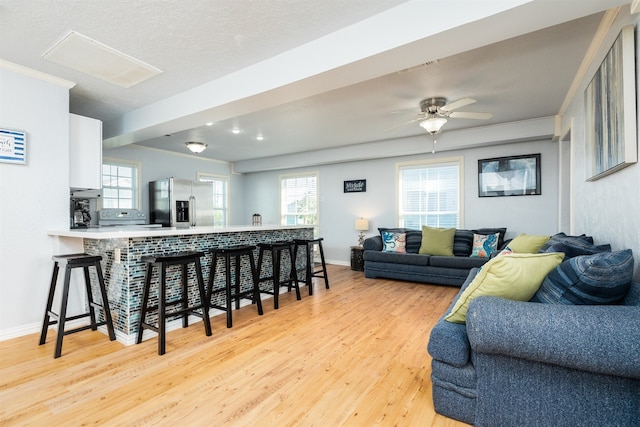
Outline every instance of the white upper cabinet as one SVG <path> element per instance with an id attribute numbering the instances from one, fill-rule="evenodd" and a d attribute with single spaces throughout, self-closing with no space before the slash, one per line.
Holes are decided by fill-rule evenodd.
<path id="1" fill-rule="evenodd" d="M 70 133 L 69 156 L 70 161 L 69 166 L 69 180 L 71 188 L 78 188 L 101 189 L 102 149 L 102 121 L 73 114 L 70 114 Z"/>

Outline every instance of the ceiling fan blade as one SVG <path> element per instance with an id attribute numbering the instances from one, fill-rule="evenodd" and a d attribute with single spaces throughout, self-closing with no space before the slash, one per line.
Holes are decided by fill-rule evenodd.
<path id="1" fill-rule="evenodd" d="M 419 122 L 425 119 L 423 118 L 425 117 L 418 117 L 414 119 L 403 123 L 399 125 L 389 128 L 383 131 L 383 132 L 387 132 L 406 126 L 413 123 Z"/>
<path id="2" fill-rule="evenodd" d="M 471 112 L 453 112 L 447 116 L 451 118 L 475 119 L 485 120 L 489 119 L 493 117 L 493 113 Z"/>
<path id="3" fill-rule="evenodd" d="M 439 109 L 446 111 L 452 111 L 458 108 L 477 102 L 475 99 L 469 98 L 465 98 L 458 100 L 443 106 Z"/>

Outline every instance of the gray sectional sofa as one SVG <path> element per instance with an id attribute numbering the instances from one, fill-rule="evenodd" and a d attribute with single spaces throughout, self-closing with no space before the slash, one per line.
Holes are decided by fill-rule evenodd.
<path id="1" fill-rule="evenodd" d="M 456 230 L 454 238 L 453 249 L 454 256 L 439 256 L 418 254 L 422 238 L 422 231 L 405 228 L 380 228 L 379 232 L 386 231 L 406 233 L 406 253 L 384 252 L 382 239 L 380 235 L 367 238 L 363 243 L 365 267 L 364 265 L 365 278 L 386 278 L 442 285 L 461 286 L 464 282 L 472 268 L 481 267 L 489 258 L 470 257 L 474 234 L 488 234 L 499 233 L 498 248 L 505 246 L 504 236 L 507 228 L 486 228 L 474 230 Z"/>
<path id="2" fill-rule="evenodd" d="M 469 302 L 465 323 L 451 323 L 445 319 L 477 275 L 479 269 L 472 269 L 453 302 L 431 331 L 427 349 L 432 358 L 432 393 L 435 412 L 477 426 L 554 426 L 636 426 L 640 424 L 640 282 L 631 282 L 633 273 L 633 257 L 630 250 L 611 253 L 608 245 L 592 246 L 582 237 L 575 239 L 562 235 L 545 248 L 545 252 L 565 250 L 565 260 L 548 274 L 532 299 L 525 302 L 490 296 L 478 296 Z M 488 263 L 483 269 L 486 275 L 491 267 Z"/>

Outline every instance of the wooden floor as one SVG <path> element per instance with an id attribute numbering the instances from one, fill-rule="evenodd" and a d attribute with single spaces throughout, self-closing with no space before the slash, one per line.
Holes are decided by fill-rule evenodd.
<path id="1" fill-rule="evenodd" d="M 212 317 L 213 337 L 206 337 L 201 323 L 170 332 L 167 337 L 167 354 L 158 357 L 155 337 L 128 348 L 117 342 L 111 342 L 100 332 L 85 331 L 65 337 L 61 358 L 53 359 L 54 335 L 50 332 L 47 344 L 38 347 L 38 334 L 0 342 L 0 425 L 69 426 L 89 425 L 122 426 L 373 426 L 462 426 L 466 425 L 435 414 L 431 397 L 430 360 L 426 347 L 431 328 L 453 299 L 458 288 L 365 278 L 363 274 L 342 266 L 329 266 L 330 290 L 324 290 L 324 283 L 316 282 L 313 297 L 303 288 L 303 301 L 296 301 L 292 293 L 281 297 L 279 310 L 274 310 L 272 299 L 266 300 L 264 316 L 258 316 L 255 307 L 249 305 L 234 313 L 234 327 L 227 330 L 224 315 Z"/>

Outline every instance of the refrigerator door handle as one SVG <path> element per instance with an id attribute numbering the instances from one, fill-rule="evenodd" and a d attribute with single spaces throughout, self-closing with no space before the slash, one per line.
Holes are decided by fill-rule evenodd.
<path id="1" fill-rule="evenodd" d="M 195 196 L 191 195 L 190 194 L 189 201 L 189 222 L 190 226 L 195 227 L 196 225 L 196 200 Z"/>

